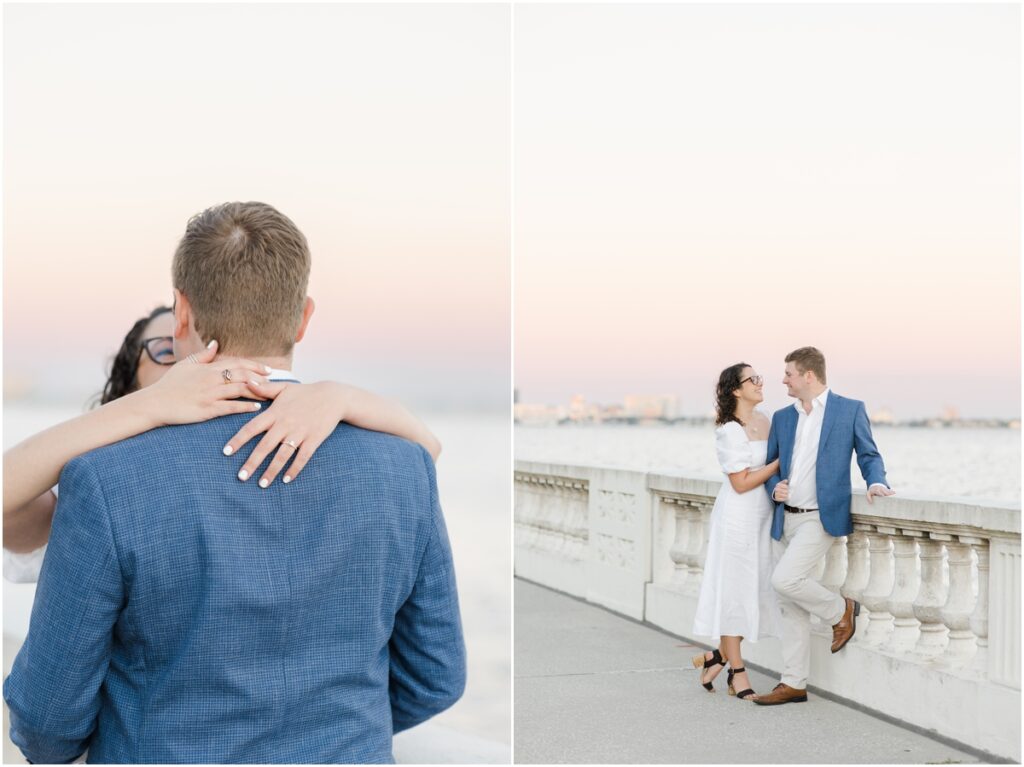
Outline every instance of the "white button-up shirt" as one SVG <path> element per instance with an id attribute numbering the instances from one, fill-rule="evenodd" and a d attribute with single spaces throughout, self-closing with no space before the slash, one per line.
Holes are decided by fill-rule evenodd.
<path id="1" fill-rule="evenodd" d="M 810 509 L 818 509 L 816 486 L 816 466 L 818 449 L 827 401 L 830 389 L 826 389 L 812 400 L 812 408 L 810 414 L 806 413 L 802 402 L 798 400 L 794 405 L 798 413 L 798 417 L 789 482 L 789 496 L 788 505 L 799 508 Z"/>
<path id="2" fill-rule="evenodd" d="M 285 379 L 299 381 L 298 377 L 293 374 L 290 370 L 277 369 L 271 368 L 270 372 L 265 376 L 271 381 L 279 381 Z"/>

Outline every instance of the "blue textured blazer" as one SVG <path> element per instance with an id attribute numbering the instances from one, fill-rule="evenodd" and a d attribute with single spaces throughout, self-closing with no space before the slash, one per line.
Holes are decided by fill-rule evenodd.
<path id="1" fill-rule="evenodd" d="M 433 462 L 423 448 L 392 436 L 340 424 L 293 483 L 258 488 L 258 474 L 244 484 L 235 477 L 249 450 L 225 458 L 221 448 L 249 416 L 240 414 L 191 425 L 165 427 L 81 456 L 68 464 L 61 476 L 59 499 L 26 640 L 4 685 L 13 741 L 32 762 L 68 762 L 87 750 L 90 763 L 391 763 L 392 734 L 419 723 L 455 703 L 465 687 L 465 655 L 450 547 L 438 500 Z"/>
<path id="2" fill-rule="evenodd" d="M 830 391 L 827 398 L 816 462 L 816 490 L 822 527 L 832 536 L 839 537 L 852 533 L 850 463 L 855 450 L 859 469 L 868 486 L 879 483 L 887 486 L 884 464 L 872 437 L 869 420 L 863 402 L 843 397 Z M 774 413 L 768 440 L 767 463 L 780 458 L 780 470 L 766 481 L 765 488 L 770 499 L 778 483 L 790 475 L 799 415 L 794 407 L 790 405 Z M 782 538 L 785 512 L 783 503 L 775 503 L 771 534 L 776 541 Z"/>

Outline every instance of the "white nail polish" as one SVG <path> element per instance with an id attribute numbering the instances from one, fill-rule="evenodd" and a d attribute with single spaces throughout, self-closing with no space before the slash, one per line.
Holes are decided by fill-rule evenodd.
<path id="1" fill-rule="evenodd" d="M 259 485 L 261 488 L 265 488 L 269 486 L 269 481 L 265 478 L 260 480 Z"/>
<path id="2" fill-rule="evenodd" d="M 283 483 L 286 484 L 290 483 L 291 479 L 291 477 L 287 475 L 283 478 Z"/>
<path id="3" fill-rule="evenodd" d="M 233 449 L 230 445 L 226 445 L 223 449 L 223 453 L 225 456 L 229 456 L 233 453 Z"/>
<path id="4" fill-rule="evenodd" d="M 247 471 L 243 469 L 239 472 L 238 477 L 240 480 L 245 481 L 248 477 L 249 475 Z"/>
<path id="5" fill-rule="evenodd" d="M 258 410 L 261 409 L 261 403 L 259 402 L 255 402 L 254 405 L 254 410 Z"/>
<path id="6" fill-rule="evenodd" d="M 208 344 L 206 348 L 209 349 L 213 348 L 216 342 L 215 340 L 211 340 Z"/>

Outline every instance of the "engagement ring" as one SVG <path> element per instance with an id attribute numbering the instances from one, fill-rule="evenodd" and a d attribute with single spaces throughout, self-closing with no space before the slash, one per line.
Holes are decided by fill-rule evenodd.
<path id="1" fill-rule="evenodd" d="M 229 369 L 224 369 L 221 374 L 225 382 L 230 383 L 232 379 L 232 375 Z"/>

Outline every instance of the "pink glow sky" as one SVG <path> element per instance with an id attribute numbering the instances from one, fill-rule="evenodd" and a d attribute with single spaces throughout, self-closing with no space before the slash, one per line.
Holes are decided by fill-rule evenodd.
<path id="1" fill-rule="evenodd" d="M 619 402 L 626 393 L 679 393 L 684 412 L 702 413 L 711 409 L 711 390 L 721 368 L 744 359 L 767 376 L 767 405 L 783 406 L 782 357 L 797 346 L 812 344 L 826 352 L 833 388 L 904 417 L 935 414 L 950 404 L 967 417 L 1020 415 L 1020 28 L 1018 7 L 1007 5 L 683 5 L 521 6 L 515 11 L 515 199 L 515 377 L 521 401 L 557 403 L 578 392 L 595 401 Z"/>
<path id="2" fill-rule="evenodd" d="M 510 12 L 501 6 L 234 5 L 117 5 L 5 6 L 4 379 L 26 379 L 55 396 L 79 397 L 102 386 L 104 365 L 136 318 L 171 299 L 170 258 L 188 217 L 211 204 L 234 199 L 267 201 L 291 217 L 306 234 L 314 255 L 309 292 L 319 305 L 305 341 L 296 348 L 296 369 L 311 378 L 335 377 L 436 406 L 506 405 L 509 391 L 510 271 L 509 257 Z"/>

